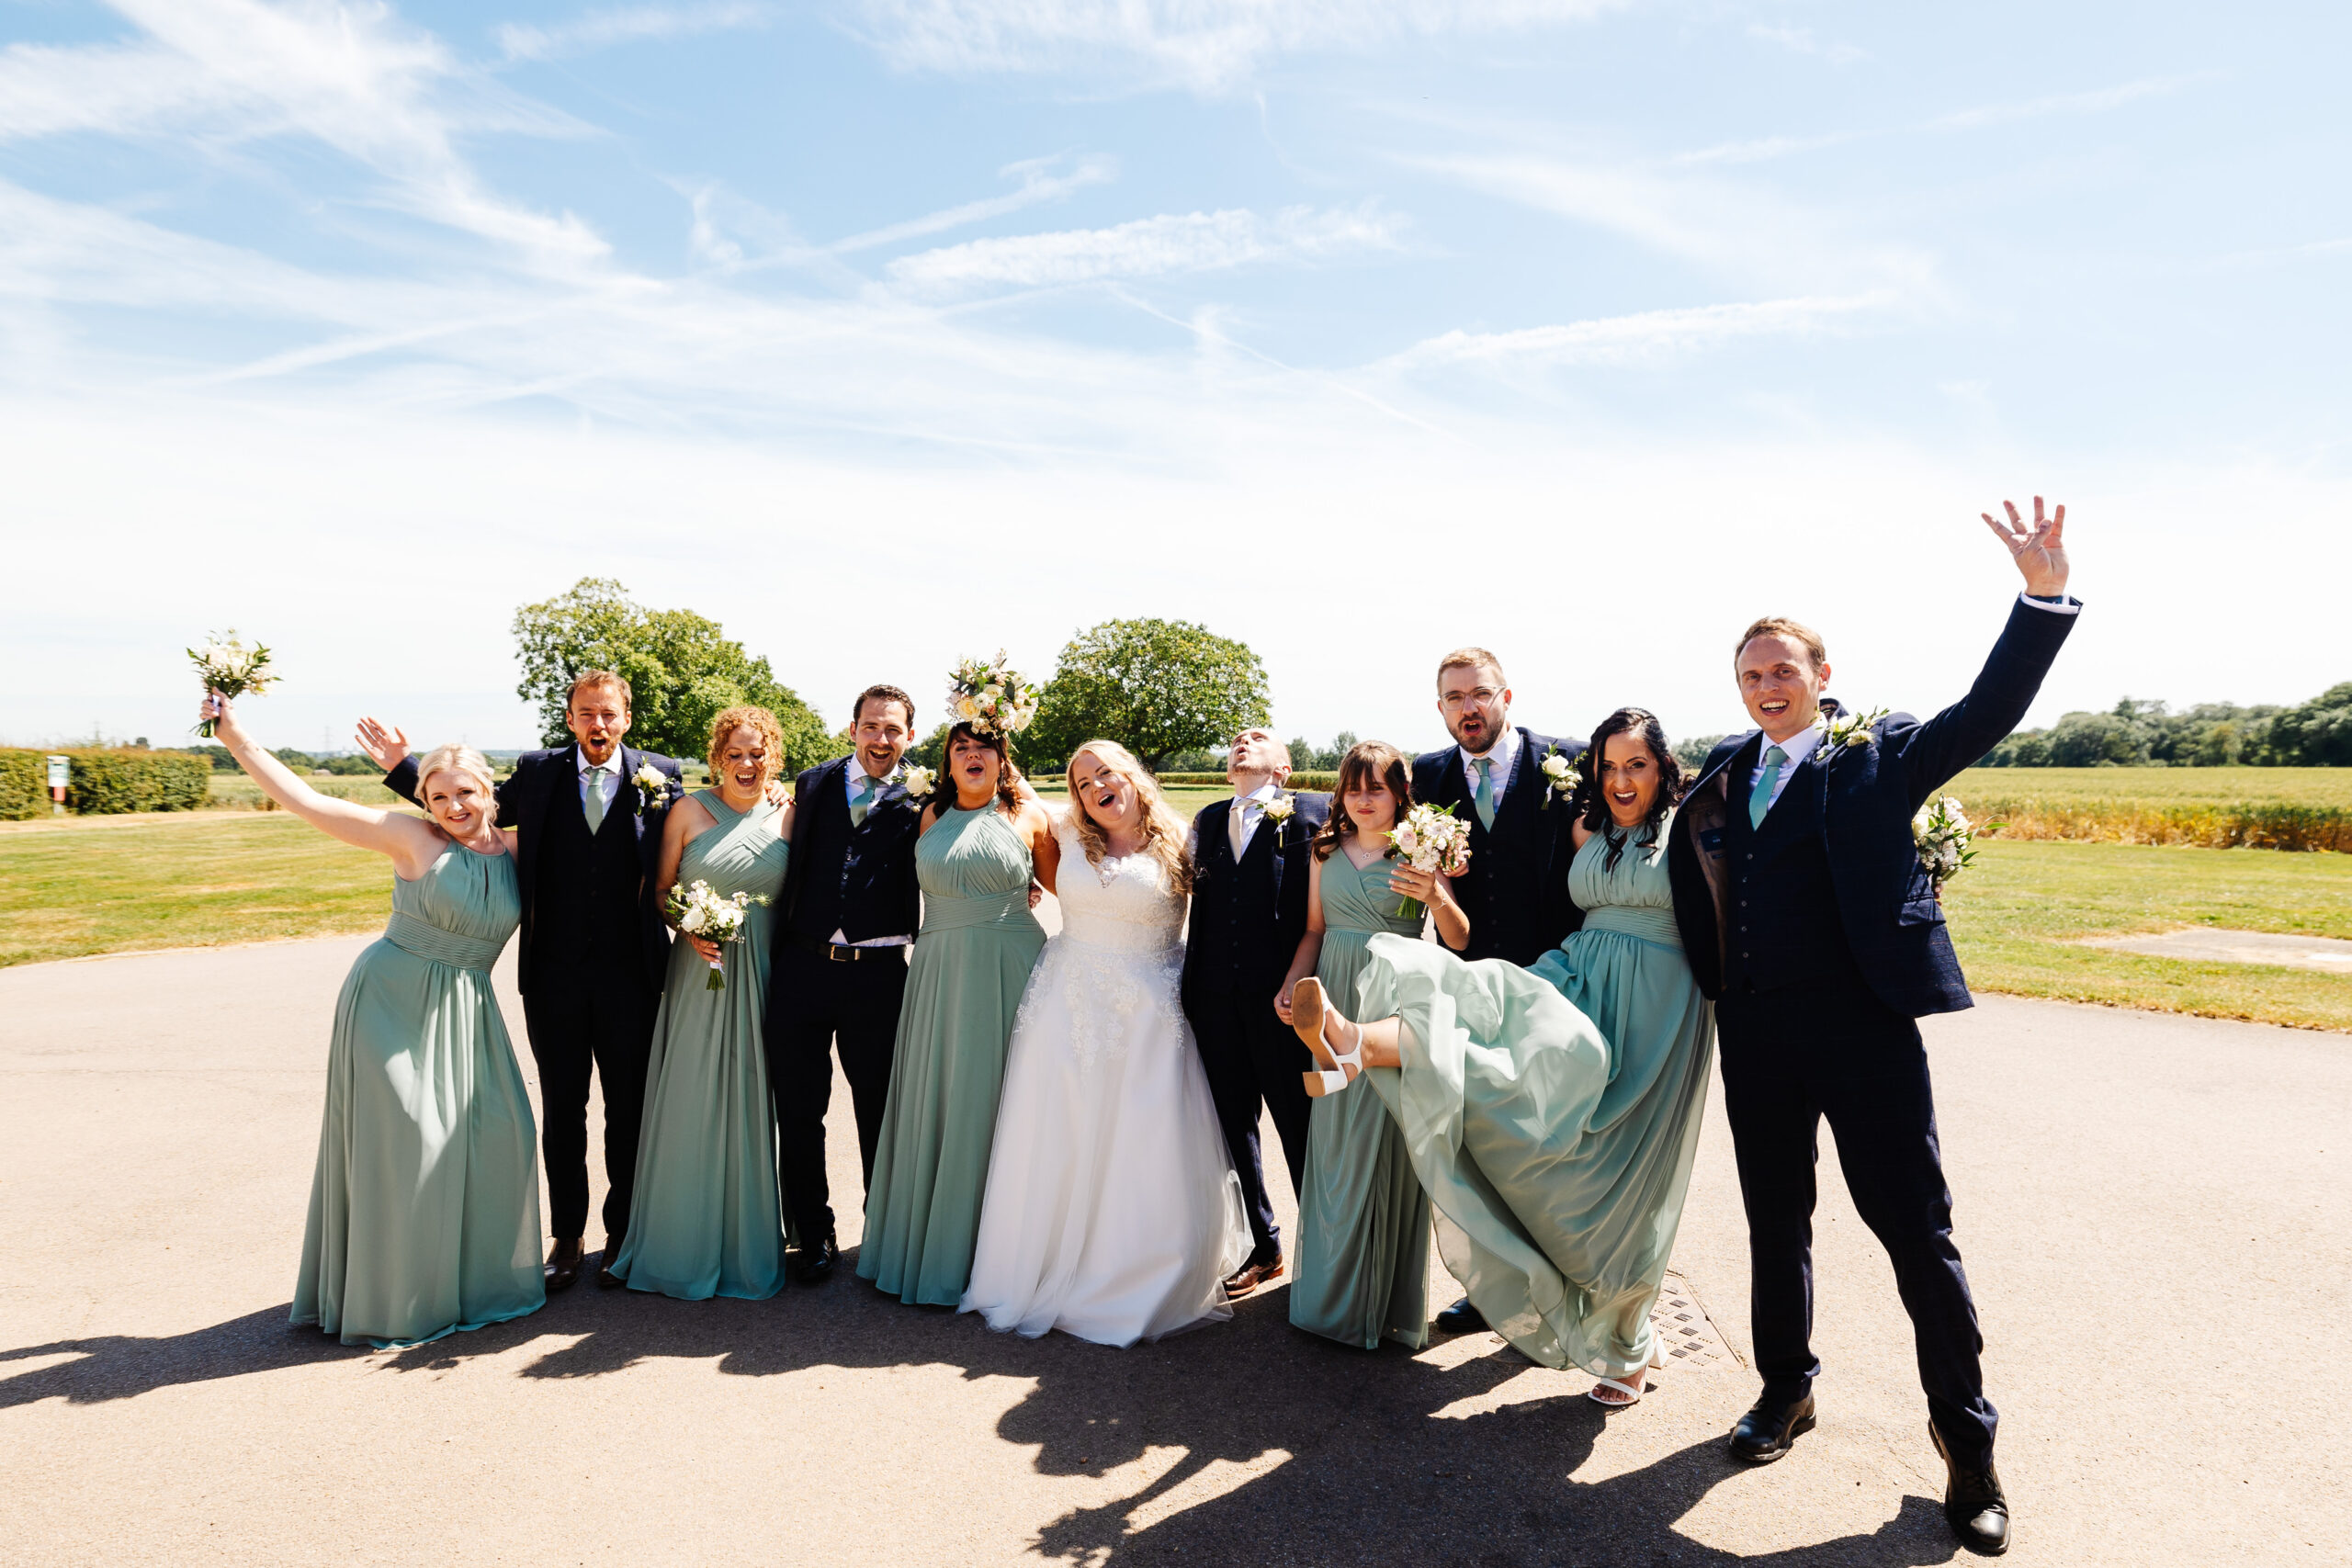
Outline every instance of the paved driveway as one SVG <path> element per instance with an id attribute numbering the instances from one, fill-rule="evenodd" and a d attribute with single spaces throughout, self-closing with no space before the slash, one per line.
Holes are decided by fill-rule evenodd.
<path id="1" fill-rule="evenodd" d="M 1819 1230 L 1823 1424 L 1785 1463 L 1751 1472 L 1721 1456 L 1720 1438 L 1755 1388 L 1738 1361 L 1670 1372 L 1640 1408 L 1607 1417 L 1581 1396 L 1589 1379 L 1530 1367 L 1491 1336 L 1360 1354 L 1290 1331 L 1279 1289 L 1245 1303 L 1234 1323 L 1130 1351 L 994 1336 L 969 1318 L 899 1306 L 849 1278 L 762 1303 L 682 1303 L 582 1287 L 530 1318 L 406 1352 L 358 1353 L 284 1325 L 314 1148 L 329 1009 L 357 939 L 120 957 L 0 972 L 0 1553 L 12 1562 L 810 1561 L 835 1563 L 1069 1562 L 1921 1564 L 1951 1559 L 1906 1334 L 1883 1259 L 1853 1214 L 1826 1146 Z M 1993 998 L 1929 1028 L 1962 1243 L 1984 1307 L 2004 1471 L 2020 1511 L 2019 1562 L 2352 1562 L 2352 1381 L 2338 1355 L 2352 1326 L 2352 1042 L 2341 1036 Z M 1744 1357 L 1744 1242 L 1724 1127 L 1712 1108 L 1677 1267 Z M 844 1089 L 836 1098 L 835 1190 L 858 1190 Z"/>

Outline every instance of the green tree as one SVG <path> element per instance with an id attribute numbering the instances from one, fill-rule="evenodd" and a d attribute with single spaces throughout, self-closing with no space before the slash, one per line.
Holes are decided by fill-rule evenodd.
<path id="1" fill-rule="evenodd" d="M 1199 625 L 1177 621 L 1141 619 L 1106 622 L 1080 633 L 1063 649 L 1053 679 L 1041 690 L 1039 714 L 1023 743 L 1023 753 L 1043 762 L 1066 761 L 1071 751 L 1093 737 L 1114 739 L 1128 747 L 1155 773 L 1172 755 L 1221 743 L 1241 728 L 1267 724 L 1271 707 L 1262 661 L 1243 643 L 1214 635 Z"/>
<path id="2" fill-rule="evenodd" d="M 786 773 L 805 767 L 847 750 L 830 735 L 815 712 L 775 679 L 766 659 L 750 656 L 718 623 L 689 610 L 648 610 L 629 600 L 621 582 L 587 577 L 560 596 L 518 608 L 513 626 L 524 675 L 517 693 L 538 708 L 544 741 L 560 745 L 570 739 L 563 721 L 571 680 L 583 670 L 613 669 L 629 682 L 633 692 L 630 743 L 650 750 L 694 760 L 704 756 L 711 721 L 728 706 L 748 703 L 766 707 L 776 716 L 784 732 Z"/>
<path id="3" fill-rule="evenodd" d="M 2342 682 L 2303 704 L 2278 712 L 2270 720 L 2265 739 L 2265 760 L 2279 765 L 2323 766 L 2352 766 L 2352 682 Z"/>

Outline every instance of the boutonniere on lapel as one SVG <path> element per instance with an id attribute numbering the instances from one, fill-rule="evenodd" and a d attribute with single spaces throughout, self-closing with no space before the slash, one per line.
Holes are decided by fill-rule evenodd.
<path id="1" fill-rule="evenodd" d="M 1872 727 L 1889 714 L 1890 710 L 1882 706 L 1862 714 L 1850 714 L 1841 711 L 1834 715 L 1825 710 L 1816 713 L 1815 727 L 1825 733 L 1820 747 L 1825 765 L 1833 761 L 1848 748 L 1872 743 Z"/>
<path id="2" fill-rule="evenodd" d="M 1545 778 L 1547 786 L 1541 808 L 1547 810 L 1555 796 L 1565 798 L 1572 796 L 1581 784 L 1581 774 L 1572 760 L 1555 745 L 1549 747 L 1540 764 L 1540 770 Z"/>
<path id="3" fill-rule="evenodd" d="M 1276 829 L 1276 843 L 1280 842 L 1281 830 L 1292 820 L 1295 808 L 1295 796 L 1278 793 L 1276 796 L 1265 803 L 1261 808 L 1262 815 Z"/>
<path id="4" fill-rule="evenodd" d="M 636 812 L 640 818 L 666 803 L 669 782 L 668 777 L 647 761 L 631 776 L 630 782 L 640 794 Z"/>
<path id="5" fill-rule="evenodd" d="M 902 772 L 900 780 L 910 804 L 920 813 L 926 806 L 936 786 L 936 775 L 934 770 L 919 765 L 909 764 Z"/>

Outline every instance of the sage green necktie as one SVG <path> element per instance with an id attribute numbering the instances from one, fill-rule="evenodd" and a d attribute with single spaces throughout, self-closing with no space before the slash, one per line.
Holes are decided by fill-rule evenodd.
<path id="1" fill-rule="evenodd" d="M 879 787 L 879 782 L 861 768 L 859 789 L 851 805 L 851 814 L 854 826 L 862 826 Z"/>
<path id="2" fill-rule="evenodd" d="M 606 803 L 602 781 L 605 768 L 600 764 L 591 764 L 583 773 L 583 808 L 591 836 L 598 832 L 606 811 Z"/>
<path id="3" fill-rule="evenodd" d="M 1491 832 L 1496 812 L 1491 770 L 1494 762 L 1490 757 L 1480 757 L 1473 760 L 1473 766 L 1478 776 L 1474 797 L 1475 810 L 1483 828 Z"/>
<path id="4" fill-rule="evenodd" d="M 1772 803 L 1775 787 L 1788 758 L 1783 749 L 1776 744 L 1769 748 L 1765 754 L 1765 767 L 1751 793 L 1750 806 L 1751 829 L 1759 827 Z"/>

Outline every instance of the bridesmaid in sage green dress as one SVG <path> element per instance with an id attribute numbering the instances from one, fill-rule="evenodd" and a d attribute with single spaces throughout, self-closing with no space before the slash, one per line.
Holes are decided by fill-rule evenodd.
<path id="1" fill-rule="evenodd" d="M 1292 1325 L 1345 1344 L 1374 1349 L 1385 1337 L 1418 1350 L 1428 1339 L 1427 1283 L 1431 1213 L 1400 1127 L 1376 1095 L 1343 1091 L 1317 1096 L 1311 1111 L 1295 1280 L 1288 1296 Z M 1293 984 L 1311 972 L 1327 994 L 1351 998 L 1373 936 L 1383 931 L 1418 941 L 1422 919 L 1399 915 L 1408 887 L 1430 906 L 1442 937 L 1458 948 L 1468 941 L 1468 926 L 1443 877 L 1415 874 L 1386 859 L 1386 836 L 1410 801 L 1409 769 L 1401 752 L 1381 742 L 1355 745 L 1342 760 L 1332 814 L 1313 847 L 1306 930 L 1276 1008 L 1286 1020 Z"/>
<path id="2" fill-rule="evenodd" d="M 1440 1252 L 1489 1325 L 1532 1359 L 1551 1367 L 1576 1365 L 1600 1379 L 1590 1397 L 1611 1407 L 1637 1402 L 1657 1349 L 1649 1316 L 1669 1258 L 1690 1179 L 1713 1059 L 1713 1020 L 1680 947 L 1666 861 L 1667 832 L 1682 778 L 1657 719 L 1643 709 L 1623 709 L 1603 722 L 1588 752 L 1569 884 L 1585 925 L 1528 970 L 1499 961 L 1455 962 L 1427 944 L 1374 936 L 1352 996 L 1296 997 L 1294 1024 L 1322 1058 L 1360 1048 L 1368 1077 L 1402 1127 L 1419 1175 L 1441 1215 Z"/>
<path id="3" fill-rule="evenodd" d="M 356 960 L 339 997 L 328 1053 L 326 1102 L 291 1320 L 377 1349 L 413 1345 L 525 1315 L 544 1305 L 537 1139 L 526 1090 L 492 987 L 491 967 L 521 920 L 522 904 L 510 833 L 498 829 L 492 770 L 477 751 L 443 745 L 420 760 L 418 790 L 430 818 L 320 795 L 248 737 L 224 697 L 209 694 L 201 713 L 245 771 L 281 807 L 335 838 L 390 857 L 396 875 L 388 930 Z"/>
<path id="4" fill-rule="evenodd" d="M 1059 852 L 1043 806 L 1022 799 L 1002 737 L 963 722 L 951 728 L 946 748 L 947 779 L 955 798 L 927 807 L 915 853 L 925 913 L 912 953 L 896 1039 L 889 1090 L 869 1185 L 857 1273 L 906 1303 L 956 1307 L 964 1296 L 972 1266 L 1010 1036 L 1029 976 L 1046 940 L 1028 904 L 1032 877 L 1052 891 Z"/>
<path id="5" fill-rule="evenodd" d="M 782 892 L 789 852 L 791 805 L 772 808 L 764 794 L 784 761 L 784 740 L 777 719 L 765 708 L 745 705 L 727 709 L 714 719 L 707 757 L 715 788 L 697 792 L 669 813 L 656 881 L 662 889 L 705 882 L 720 897 L 752 896 L 740 940 L 720 945 L 689 934 L 673 944 L 650 1060 L 630 1224 L 616 1270 L 632 1289 L 691 1301 L 720 1296 L 763 1301 L 782 1288 L 785 1234 L 763 1028 L 769 977 L 771 904 Z M 724 987 L 709 988 L 715 961 Z"/>

